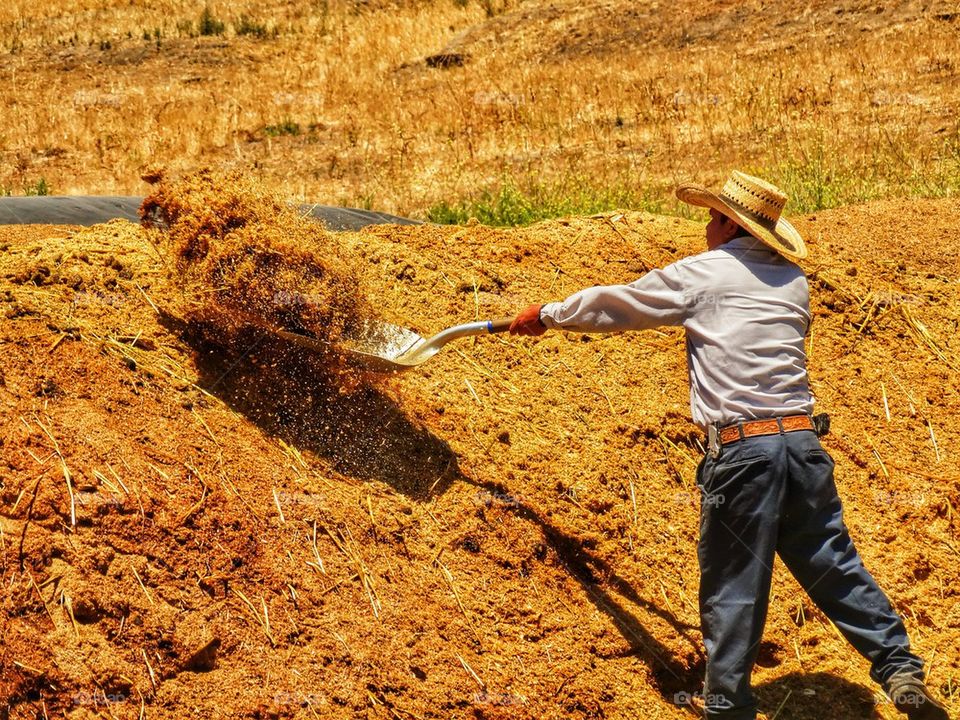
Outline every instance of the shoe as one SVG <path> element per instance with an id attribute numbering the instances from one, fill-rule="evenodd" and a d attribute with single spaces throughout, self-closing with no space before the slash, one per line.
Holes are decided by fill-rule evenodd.
<path id="1" fill-rule="evenodd" d="M 912 720 L 949 720 L 946 708 L 935 699 L 925 685 L 921 677 L 911 674 L 899 674 L 891 677 L 885 684 L 885 690 L 896 708 Z"/>

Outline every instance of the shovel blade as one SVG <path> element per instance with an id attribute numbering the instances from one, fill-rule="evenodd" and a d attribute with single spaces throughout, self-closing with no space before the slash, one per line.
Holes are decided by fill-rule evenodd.
<path id="1" fill-rule="evenodd" d="M 350 333 L 340 338 L 336 344 L 307 335 L 283 330 L 277 331 L 280 336 L 302 347 L 319 352 L 329 352 L 333 346 L 347 353 L 350 360 L 363 368 L 378 372 L 399 371 L 419 364 L 427 358 L 405 361 L 402 356 L 424 343 L 424 338 L 410 329 L 380 320 L 365 320 Z"/>
<path id="2" fill-rule="evenodd" d="M 374 356 L 388 360 L 395 360 L 425 341 L 424 337 L 408 328 L 379 320 L 364 320 L 358 327 L 340 340 L 340 346 L 350 352 Z"/>
<path id="3" fill-rule="evenodd" d="M 447 343 L 455 339 L 485 334 L 507 332 L 516 318 L 510 317 L 476 321 L 447 328 L 428 339 L 407 328 L 378 320 L 365 320 L 348 335 L 340 338 L 336 344 L 355 363 L 369 370 L 380 372 L 399 371 L 420 365 L 435 355 Z M 302 346 L 328 352 L 332 344 L 316 338 L 280 330 L 280 335 Z"/>

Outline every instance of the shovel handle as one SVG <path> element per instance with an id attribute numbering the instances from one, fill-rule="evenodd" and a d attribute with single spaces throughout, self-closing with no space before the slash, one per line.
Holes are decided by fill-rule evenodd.
<path id="1" fill-rule="evenodd" d="M 515 319 L 515 317 L 502 317 L 496 319 L 486 320 L 488 333 L 494 334 L 508 331 L 510 327 Z"/>

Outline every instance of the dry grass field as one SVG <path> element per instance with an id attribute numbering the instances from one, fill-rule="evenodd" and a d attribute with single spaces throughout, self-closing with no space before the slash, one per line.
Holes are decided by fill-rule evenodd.
<path id="1" fill-rule="evenodd" d="M 144 194 L 140 173 L 157 164 L 182 172 L 204 166 L 241 168 L 288 195 L 324 203 L 360 206 L 418 217 L 463 219 L 471 213 L 496 222 L 524 222 L 545 215 L 623 207 L 676 210 L 669 189 L 682 177 L 716 183 L 734 166 L 769 176 L 792 192 L 794 213 L 887 196 L 952 196 L 960 187 L 960 17 L 954 2 L 717 2 L 637 3 L 621 0 L 370 2 L 331 0 L 215 3 L 89 1 L 41 3 L 13 0 L 0 9 L 0 189 L 9 194 Z"/>

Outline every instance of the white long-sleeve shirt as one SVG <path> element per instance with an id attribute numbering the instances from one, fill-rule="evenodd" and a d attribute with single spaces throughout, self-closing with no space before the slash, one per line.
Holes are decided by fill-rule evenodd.
<path id="1" fill-rule="evenodd" d="M 541 308 L 541 319 L 547 327 L 589 333 L 648 329 L 668 325 L 683 326 L 685 330 L 690 387 L 691 416 L 702 429 L 715 422 L 725 425 L 738 421 L 812 412 L 814 402 L 808 386 L 804 340 L 810 321 L 808 284 L 801 268 L 751 237 L 740 237 L 715 248 L 652 271 L 630 284 L 587 288 L 560 302 L 548 303 Z"/>

